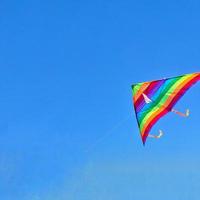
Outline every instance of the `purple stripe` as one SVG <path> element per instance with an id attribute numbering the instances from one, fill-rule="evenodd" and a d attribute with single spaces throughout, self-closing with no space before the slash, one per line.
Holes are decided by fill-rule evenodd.
<path id="1" fill-rule="evenodd" d="M 161 81 L 157 81 L 157 83 L 155 87 L 153 89 L 149 90 L 147 89 L 145 94 L 151 99 L 154 95 L 157 90 L 164 84 L 166 80 L 159 80 Z M 144 101 L 144 97 L 140 104 L 136 107 L 136 111 L 139 112 L 143 109 L 146 104 L 145 99 Z"/>

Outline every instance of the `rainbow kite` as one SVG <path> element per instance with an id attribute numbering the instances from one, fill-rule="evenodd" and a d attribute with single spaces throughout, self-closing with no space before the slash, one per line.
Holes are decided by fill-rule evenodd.
<path id="1" fill-rule="evenodd" d="M 163 134 L 161 130 L 159 130 L 159 134 L 160 135 L 156 136 L 149 134 L 151 130 L 154 125 L 158 120 L 169 112 L 173 112 L 181 116 L 185 117 L 189 116 L 189 110 L 186 110 L 186 113 L 182 113 L 173 109 L 174 106 L 178 101 L 186 92 L 193 84 L 200 80 L 200 73 L 192 73 L 194 74 L 189 74 L 172 78 L 168 78 L 149 82 L 140 83 L 132 85 L 133 99 L 134 106 L 137 120 L 143 144 L 145 144 L 147 137 L 160 138 Z"/>

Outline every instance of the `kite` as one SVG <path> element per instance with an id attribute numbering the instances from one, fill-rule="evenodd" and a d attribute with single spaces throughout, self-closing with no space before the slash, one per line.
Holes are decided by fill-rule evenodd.
<path id="1" fill-rule="evenodd" d="M 196 82 L 200 81 L 200 72 L 197 73 L 189 74 L 171 78 L 164 78 L 164 79 L 147 82 L 140 83 L 132 85 L 133 101 L 136 116 L 138 125 L 140 132 L 143 144 L 145 144 L 147 137 L 156 138 L 160 138 L 163 134 L 162 130 L 159 130 L 159 135 L 153 135 L 149 134 L 152 128 L 158 120 L 168 113 L 172 112 L 183 117 L 189 117 L 189 110 L 187 109 L 185 113 L 179 112 L 173 108 L 180 99 Z"/>

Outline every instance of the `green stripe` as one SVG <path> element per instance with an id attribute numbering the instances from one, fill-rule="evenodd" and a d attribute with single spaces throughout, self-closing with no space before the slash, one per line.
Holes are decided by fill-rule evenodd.
<path id="1" fill-rule="evenodd" d="M 140 83 L 132 86 L 132 91 L 134 97 L 137 91 L 138 92 L 142 86 L 143 84 L 144 83 Z"/>

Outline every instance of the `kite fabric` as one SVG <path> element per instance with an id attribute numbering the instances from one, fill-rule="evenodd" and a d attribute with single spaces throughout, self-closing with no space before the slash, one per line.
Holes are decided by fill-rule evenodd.
<path id="1" fill-rule="evenodd" d="M 147 138 L 152 128 L 158 120 L 169 112 L 173 112 L 174 111 L 173 107 L 178 101 L 186 92 L 189 89 L 198 81 L 200 81 L 200 72 L 198 73 L 189 74 L 172 78 L 166 78 L 161 80 L 157 80 L 149 82 L 140 83 L 132 85 L 133 98 L 133 102 L 137 120 L 143 144 L 145 144 Z"/>

